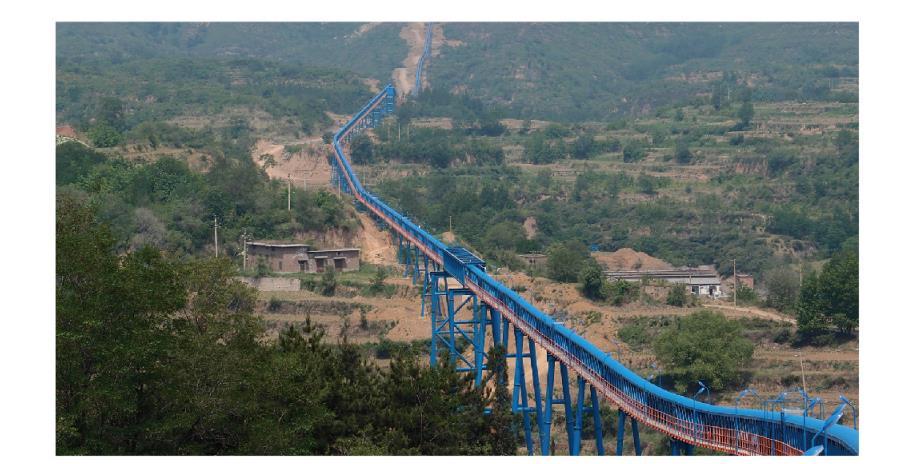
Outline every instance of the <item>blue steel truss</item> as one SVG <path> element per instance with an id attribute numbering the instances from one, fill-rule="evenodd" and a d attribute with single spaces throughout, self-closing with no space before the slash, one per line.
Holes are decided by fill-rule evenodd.
<path id="1" fill-rule="evenodd" d="M 395 111 L 395 90 L 390 83 L 357 112 L 334 136 L 333 183 L 337 190 L 354 195 L 356 201 L 392 232 L 399 244 L 399 260 L 416 283 L 420 279 L 423 293 L 421 315 L 431 319 L 431 364 L 436 363 L 440 352 L 448 355 L 457 369 L 474 373 L 476 386 L 482 382 L 482 371 L 487 370 L 487 345 L 503 345 L 508 358 L 514 360 L 512 411 L 520 414 L 528 453 L 535 453 L 532 423 L 537 424 L 541 454 L 551 454 L 550 428 L 554 406 L 562 405 L 566 417 L 567 447 L 570 454 L 579 454 L 583 415 L 588 410 L 593 416 L 597 454 L 603 454 L 599 402 L 601 397 L 618 408 L 616 454 L 622 454 L 626 421 L 629 417 L 636 454 L 642 454 L 638 423 L 670 436 L 673 455 L 690 454 L 697 446 L 737 455 L 800 455 L 804 454 L 855 455 L 859 452 L 858 431 L 838 424 L 834 414 L 831 421 L 789 414 L 771 409 L 745 409 L 708 404 L 670 392 L 633 372 L 577 334 L 545 314 L 487 273 L 484 262 L 464 248 L 446 245 L 362 187 L 345 154 L 352 136 L 379 124 L 384 116 Z M 543 393 L 539 381 L 536 347 L 546 352 L 548 364 L 547 382 Z M 559 399 L 555 393 L 555 363 L 559 366 L 562 393 Z M 577 398 L 572 402 L 569 373 L 576 374 Z M 590 407 L 584 407 L 587 386 L 590 394 Z M 513 351 L 509 350 L 511 325 L 513 332 Z M 425 53 L 429 52 L 430 25 Z M 817 436 L 823 448 L 816 449 Z M 417 80 L 423 67 L 419 62 Z"/>

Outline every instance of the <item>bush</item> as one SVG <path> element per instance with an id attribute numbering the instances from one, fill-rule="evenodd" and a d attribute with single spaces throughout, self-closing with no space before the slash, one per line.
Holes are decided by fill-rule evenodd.
<path id="1" fill-rule="evenodd" d="M 605 279 L 603 274 L 603 270 L 595 260 L 590 260 L 591 262 L 584 266 L 579 275 L 578 280 L 580 283 L 580 290 L 584 297 L 593 300 L 604 300 L 608 296 Z"/>
<path id="2" fill-rule="evenodd" d="M 90 129 L 87 135 L 94 146 L 102 148 L 113 147 L 122 142 L 123 138 L 119 132 L 110 126 L 103 124 L 97 124 Z"/>
<path id="3" fill-rule="evenodd" d="M 789 269 L 775 269 L 765 275 L 765 286 L 767 291 L 766 304 L 771 307 L 783 312 L 787 312 L 791 311 L 796 307 L 800 289 L 799 276 L 794 272 Z"/>
<path id="4" fill-rule="evenodd" d="M 644 158 L 645 154 L 645 148 L 643 143 L 636 141 L 631 141 L 626 144 L 623 149 L 623 160 L 626 162 L 636 162 Z"/>
<path id="5" fill-rule="evenodd" d="M 644 324 L 637 322 L 620 327 L 618 331 L 618 338 L 627 344 L 634 350 L 639 350 L 649 343 L 651 339 L 648 327 Z"/>
<path id="6" fill-rule="evenodd" d="M 548 252 L 547 265 L 549 277 L 559 282 L 573 283 L 577 282 L 580 272 L 589 256 L 589 253 L 584 245 L 573 242 L 569 242 L 564 244 L 558 244 L 551 247 Z"/>
<path id="7" fill-rule="evenodd" d="M 742 303 L 748 305 L 755 305 L 758 301 L 758 297 L 754 290 L 744 285 L 740 284 L 736 291 L 736 299 L 738 303 Z"/>
<path id="8" fill-rule="evenodd" d="M 741 370 L 751 362 L 754 347 L 750 341 L 742 336 L 742 327 L 738 322 L 729 320 L 722 314 L 705 310 L 678 319 L 676 324 L 663 331 L 654 344 L 654 353 L 674 380 L 677 389 L 686 392 L 700 380 L 704 382 L 713 390 L 722 390 L 739 382 L 741 378 Z"/>
<path id="9" fill-rule="evenodd" d="M 680 140 L 677 144 L 675 150 L 675 159 L 677 163 L 682 164 L 687 164 L 691 163 L 693 159 L 693 155 L 689 149 L 686 140 Z"/>
<path id="10" fill-rule="evenodd" d="M 666 302 L 668 305 L 681 307 L 686 305 L 688 301 L 684 285 L 676 285 L 671 287 L 667 295 Z"/>
<path id="11" fill-rule="evenodd" d="M 607 291 L 608 297 L 612 304 L 619 306 L 623 304 L 630 303 L 638 298 L 640 292 L 640 288 L 638 284 L 629 282 L 622 280 L 618 280 L 609 284 Z"/>
<path id="12" fill-rule="evenodd" d="M 376 273 L 373 278 L 369 287 L 369 291 L 371 295 L 376 295 L 383 292 L 385 289 L 385 279 L 387 275 L 385 268 L 381 266 L 377 268 Z"/>
<path id="13" fill-rule="evenodd" d="M 335 272 L 334 268 L 330 266 L 326 268 L 318 285 L 318 292 L 324 296 L 334 296 L 337 284 Z"/>

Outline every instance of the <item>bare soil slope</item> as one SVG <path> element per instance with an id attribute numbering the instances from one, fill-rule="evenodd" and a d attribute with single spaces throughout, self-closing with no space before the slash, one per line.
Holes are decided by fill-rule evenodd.
<path id="1" fill-rule="evenodd" d="M 613 252 L 594 252 L 590 254 L 607 270 L 613 271 L 624 270 L 650 270 L 671 269 L 674 267 L 667 262 L 653 257 L 645 253 L 636 251 L 629 248 L 623 248 Z"/>

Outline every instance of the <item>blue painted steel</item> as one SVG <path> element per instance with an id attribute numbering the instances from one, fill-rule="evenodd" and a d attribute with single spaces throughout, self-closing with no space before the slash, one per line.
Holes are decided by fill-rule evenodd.
<path id="1" fill-rule="evenodd" d="M 811 446 L 815 446 L 815 440 L 820 434 L 824 434 L 827 429 L 832 426 L 838 423 L 842 416 L 843 412 L 848 403 L 844 402 L 836 408 L 820 430 L 820 431 L 815 434 L 812 439 Z M 823 443 L 823 447 L 826 447 L 826 443 Z"/>
<path id="2" fill-rule="evenodd" d="M 506 328 L 511 324 L 554 356 L 561 364 L 564 374 L 569 367 L 581 375 L 603 395 L 638 421 L 689 444 L 729 452 L 737 450 L 731 438 L 727 444 L 719 442 L 721 430 L 733 431 L 736 427 L 743 433 L 769 440 L 769 450 L 740 442 L 738 454 L 765 454 L 774 453 L 801 454 L 807 447 L 806 437 L 818 433 L 826 421 L 764 410 L 731 408 L 699 402 L 665 390 L 636 374 L 571 330 L 559 324 L 487 273 L 482 263 L 463 263 L 450 248 L 363 188 L 346 157 L 343 149 L 350 137 L 365 127 L 372 127 L 378 120 L 372 115 L 375 109 L 383 116 L 394 111 L 395 90 L 390 84 L 374 97 L 334 135 L 335 168 L 341 172 L 341 188 L 351 193 L 375 215 L 384 221 L 400 237 L 404 238 L 435 263 L 443 265 L 446 272 L 479 296 L 481 302 L 496 310 L 501 315 L 496 325 L 504 327 L 499 336 L 505 343 L 508 334 Z M 826 430 L 826 455 L 857 455 L 859 450 L 858 431 L 835 423 Z M 683 424 L 687 421 L 693 425 L 687 429 Z M 452 260 L 451 265 L 446 267 L 447 260 Z"/>
<path id="3" fill-rule="evenodd" d="M 418 61 L 416 70 L 415 83 L 413 93 L 416 95 L 421 93 L 422 89 L 422 81 L 421 79 L 425 62 L 429 56 L 432 39 L 432 23 L 427 23 L 426 26 L 425 40 L 424 49 Z"/>

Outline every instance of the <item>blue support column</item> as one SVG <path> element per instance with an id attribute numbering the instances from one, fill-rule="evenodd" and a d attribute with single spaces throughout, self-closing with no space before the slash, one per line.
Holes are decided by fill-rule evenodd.
<path id="1" fill-rule="evenodd" d="M 540 444 L 542 455 L 546 456 L 550 455 L 550 435 L 553 407 L 555 403 L 554 396 L 554 382 L 555 360 L 554 356 L 549 353 L 547 356 L 547 373 L 546 390 L 542 417 L 542 421 L 539 426 L 540 440 Z"/>
<path id="2" fill-rule="evenodd" d="M 671 453 L 672 456 L 680 456 L 682 455 L 689 456 L 693 454 L 693 446 L 679 440 L 675 439 L 670 439 Z"/>
<path id="3" fill-rule="evenodd" d="M 635 450 L 635 455 L 638 456 L 642 455 L 641 449 L 639 432 L 638 423 L 635 418 L 631 417 L 631 422 L 632 432 Z"/>
<path id="4" fill-rule="evenodd" d="M 502 317 L 499 311 L 494 308 L 489 308 L 492 331 L 493 343 L 495 346 L 499 345 L 503 346 L 506 351 L 506 345 L 503 341 L 501 334 Z"/>
<path id="5" fill-rule="evenodd" d="M 623 451 L 625 427 L 625 423 L 627 414 L 619 408 L 618 413 L 617 442 L 616 451 L 616 455 L 621 456 L 623 455 Z M 640 457 L 641 453 L 640 438 L 637 420 L 631 417 L 631 423 L 632 433 L 635 449 L 635 455 Z"/>
<path id="6" fill-rule="evenodd" d="M 442 309 L 442 297 L 447 296 L 447 284 L 448 274 L 441 271 L 429 272 L 430 280 L 429 293 L 430 297 L 429 312 L 431 320 L 431 337 L 430 360 L 430 366 L 433 367 L 437 365 L 438 346 L 441 342 L 449 348 L 449 342 L 443 338 L 443 327 L 449 323 L 444 316 Z M 441 290 L 441 280 L 443 288 Z"/>
<path id="7" fill-rule="evenodd" d="M 425 307 L 428 296 L 429 287 L 430 283 L 430 271 L 428 266 L 429 260 L 425 254 L 424 261 L 424 272 L 422 284 L 421 305 L 421 318 L 423 318 L 425 314 Z"/>
<path id="8" fill-rule="evenodd" d="M 596 442 L 597 455 L 601 456 L 605 455 L 604 450 L 602 425 L 600 405 L 595 386 L 590 385 L 591 401 L 593 411 L 594 429 L 594 434 Z"/>
<path id="9" fill-rule="evenodd" d="M 532 426 L 529 414 L 528 397 L 525 381 L 525 370 L 523 360 L 523 333 L 518 328 L 514 327 L 515 337 L 515 356 L 516 360 L 515 365 L 515 380 L 512 404 L 516 405 L 516 411 L 522 413 L 525 440 L 528 454 L 533 456 Z"/>
<path id="10" fill-rule="evenodd" d="M 566 430 L 568 438 L 568 442 L 569 450 L 574 448 L 573 441 L 573 427 L 575 418 L 572 413 L 572 405 L 569 381 L 568 370 L 566 365 L 560 362 L 560 369 L 562 385 L 563 402 L 565 411 L 566 423 Z"/>
<path id="11" fill-rule="evenodd" d="M 487 328 L 490 323 L 488 319 L 489 309 L 485 303 L 476 304 L 473 309 L 474 313 L 474 320 L 473 325 L 475 377 L 474 384 L 477 387 L 481 385 L 483 374 L 483 370 L 487 369 L 488 367 L 485 361 L 486 356 L 485 352 L 486 336 Z"/>
<path id="12" fill-rule="evenodd" d="M 581 438 L 583 419 L 585 388 L 585 381 L 582 377 L 578 376 L 578 389 L 576 407 L 575 421 L 573 429 L 572 445 L 570 451 L 570 455 L 577 456 L 580 454 Z"/>
<path id="13" fill-rule="evenodd" d="M 531 373 L 534 397 L 535 399 L 534 403 L 536 415 L 536 423 L 541 427 L 543 411 L 540 400 L 541 396 L 540 381 L 538 371 L 537 358 L 534 339 L 533 341 L 530 337 L 529 342 L 529 354 L 531 366 Z"/>

